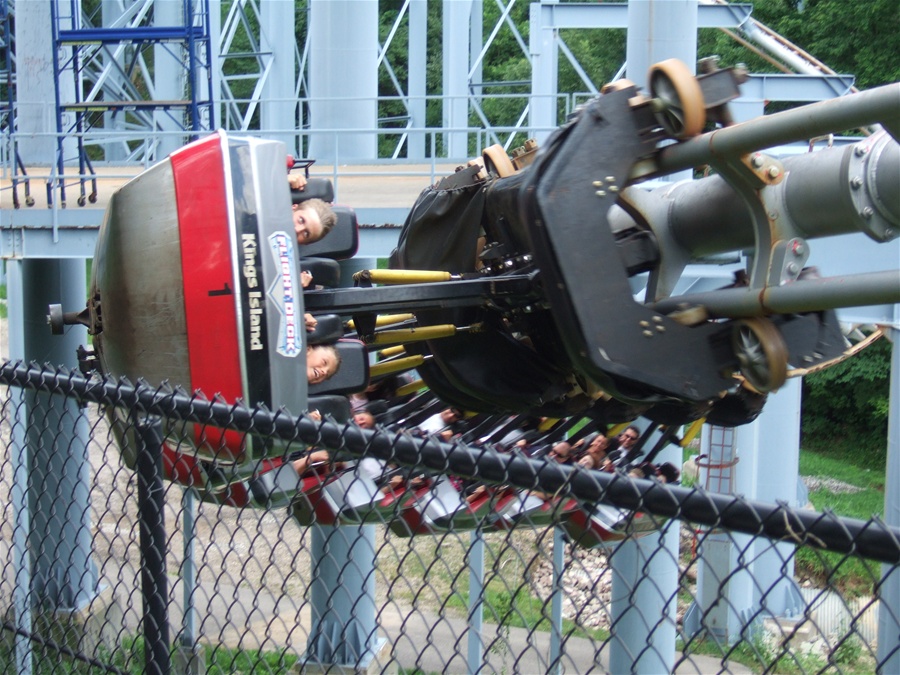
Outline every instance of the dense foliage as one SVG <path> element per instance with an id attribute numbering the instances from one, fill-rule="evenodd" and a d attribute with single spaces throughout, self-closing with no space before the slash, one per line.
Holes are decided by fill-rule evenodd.
<path id="1" fill-rule="evenodd" d="M 804 447 L 835 455 L 845 451 L 853 451 L 855 464 L 877 468 L 884 467 L 888 418 L 891 344 L 888 340 L 882 338 L 857 355 L 835 366 L 804 378 L 802 431 Z"/>
<path id="2" fill-rule="evenodd" d="M 900 61 L 895 57 L 900 51 L 900 7 L 896 0 L 865 0 L 861 2 L 847 2 L 843 0 L 756 0 L 753 4 L 752 17 L 775 31 L 838 74 L 854 74 L 858 89 L 866 89 L 900 80 Z M 700 31 L 699 56 L 718 54 L 726 66 L 739 62 L 746 62 L 752 72 L 768 73 L 778 71 L 772 64 L 748 50 L 722 31 L 708 29 Z"/>
<path id="3" fill-rule="evenodd" d="M 758 0 L 754 5 L 754 17 L 785 36 L 837 72 L 855 74 L 858 88 L 864 89 L 900 80 L 900 61 L 896 58 L 900 50 L 900 6 L 896 0 L 865 0 L 854 2 L 843 0 Z"/>

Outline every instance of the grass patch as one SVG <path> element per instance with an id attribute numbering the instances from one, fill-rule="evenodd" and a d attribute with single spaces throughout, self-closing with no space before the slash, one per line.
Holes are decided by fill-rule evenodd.
<path id="1" fill-rule="evenodd" d="M 884 467 L 879 468 L 870 468 L 867 463 L 854 463 L 854 453 L 848 450 L 843 452 L 838 451 L 832 452 L 818 450 L 812 451 L 800 451 L 799 469 L 802 476 L 809 476 L 830 477 L 862 488 L 883 491 L 885 479 Z"/>
<path id="2" fill-rule="evenodd" d="M 261 652 L 257 650 L 237 650 L 207 647 L 206 652 L 207 673 L 237 674 L 274 673 L 289 672 L 300 658 L 296 654 L 281 650 Z"/>
<path id="3" fill-rule="evenodd" d="M 738 663 L 755 670 L 768 673 L 803 674 L 815 672 L 857 674 L 861 675 L 874 672 L 875 664 L 855 635 L 830 649 L 809 651 L 792 648 L 790 644 L 784 647 L 776 636 L 757 629 L 751 631 L 749 636 L 729 646 L 710 638 L 693 639 L 686 645 L 679 643 L 678 648 L 685 656 L 698 655 L 720 658 L 723 662 Z"/>
<path id="4" fill-rule="evenodd" d="M 841 516 L 867 521 L 874 516 L 882 516 L 884 509 L 884 494 L 885 472 L 868 467 L 868 458 L 861 458 L 862 463 L 854 463 L 854 454 L 847 453 L 800 451 L 800 475 L 834 479 L 855 487 L 859 491 L 845 491 L 826 485 L 810 491 L 809 499 L 816 511 L 829 511 Z M 809 579 L 816 585 L 831 585 L 847 597 L 853 597 L 870 594 L 881 575 L 880 565 L 857 557 L 821 551 L 808 547 L 799 547 L 796 552 L 796 574 L 801 579 Z"/>
<path id="5" fill-rule="evenodd" d="M 378 553 L 378 584 L 387 591 L 388 598 L 424 610 L 447 614 L 462 619 L 469 615 L 470 575 L 466 561 L 468 542 L 465 538 L 449 535 L 445 537 L 414 537 L 410 539 L 388 538 Z M 551 628 L 551 602 L 539 596 L 530 581 L 530 569 L 540 557 L 538 550 L 545 542 L 523 532 L 515 532 L 511 537 L 505 533 L 486 533 L 482 616 L 485 624 L 498 626 L 500 631 L 517 628 L 550 632 Z M 588 628 L 570 620 L 563 620 L 563 634 L 603 641 L 609 638 L 608 630 Z"/>
<path id="6" fill-rule="evenodd" d="M 529 593 L 526 586 L 520 586 L 512 592 L 500 581 L 489 583 L 483 595 L 482 615 L 484 622 L 504 627 L 513 627 L 550 632 L 552 628 L 551 619 L 551 605 L 549 600 L 545 602 Z M 585 628 L 568 619 L 563 619 L 562 635 L 586 638 L 604 642 L 611 637 L 607 629 L 591 629 Z M 447 601 L 447 606 L 467 612 L 468 608 L 467 599 L 459 594 L 455 594 Z"/>
<path id="7" fill-rule="evenodd" d="M 268 651 L 231 649 L 217 645 L 203 647 L 207 673 L 214 675 L 248 675 L 290 672 L 299 660 L 299 656 L 286 650 L 272 650 Z M 53 648 L 34 645 L 32 671 L 36 675 L 86 675 L 100 672 L 98 666 L 62 655 Z M 134 675 L 143 675 L 146 671 L 145 651 L 143 638 L 133 636 L 124 640 L 118 649 L 112 652 L 101 648 L 93 657 L 97 662 Z M 0 644 L 0 672 L 14 672 L 15 662 L 10 641 L 3 640 Z"/>

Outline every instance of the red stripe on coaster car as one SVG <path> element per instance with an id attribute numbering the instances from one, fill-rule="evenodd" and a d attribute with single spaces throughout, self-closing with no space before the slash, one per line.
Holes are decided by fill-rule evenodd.
<path id="1" fill-rule="evenodd" d="M 178 215 L 191 385 L 195 389 L 200 389 L 210 398 L 218 393 L 230 403 L 243 396 L 235 296 L 235 284 L 232 272 L 231 230 L 225 180 L 221 137 L 216 135 L 191 144 L 171 155 Z M 242 434 L 225 430 L 220 437 L 213 428 L 205 428 L 205 442 L 216 448 L 221 440 L 237 455 L 240 451 Z M 195 425 L 195 435 L 202 433 L 199 425 Z"/>

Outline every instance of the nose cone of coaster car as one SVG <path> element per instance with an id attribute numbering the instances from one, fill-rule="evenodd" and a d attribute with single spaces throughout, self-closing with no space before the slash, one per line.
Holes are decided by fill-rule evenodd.
<path id="1" fill-rule="evenodd" d="M 145 380 L 154 385 L 166 381 L 190 391 L 200 389 L 209 396 L 219 394 L 228 402 L 241 398 L 250 405 L 283 406 L 298 413 L 306 408 L 305 335 L 297 247 L 292 227 L 289 190 L 284 175 L 285 146 L 280 142 L 231 137 L 221 132 L 185 146 L 123 186 L 111 199 L 97 242 L 91 285 L 91 328 L 103 371 L 110 375 Z"/>

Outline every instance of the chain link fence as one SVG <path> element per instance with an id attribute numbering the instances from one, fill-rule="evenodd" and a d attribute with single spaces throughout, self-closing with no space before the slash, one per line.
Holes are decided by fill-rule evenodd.
<path id="1" fill-rule="evenodd" d="M 695 488 L 560 465 L 555 462 L 381 428 L 371 431 L 335 422 L 241 407 L 180 392 L 9 363 L 1 367 L 3 452 L 0 458 L 0 673 L 115 673 L 450 672 L 874 672 L 878 667 L 876 615 L 897 625 L 896 608 L 877 602 L 883 579 L 900 561 L 900 533 L 874 519 L 867 522 L 711 493 Z M 794 578 L 798 550 L 812 551 L 824 573 L 814 581 Z M 757 574 L 755 560 L 775 555 L 779 574 Z M 842 571 L 852 565 L 857 582 L 851 589 L 841 582 Z"/>

